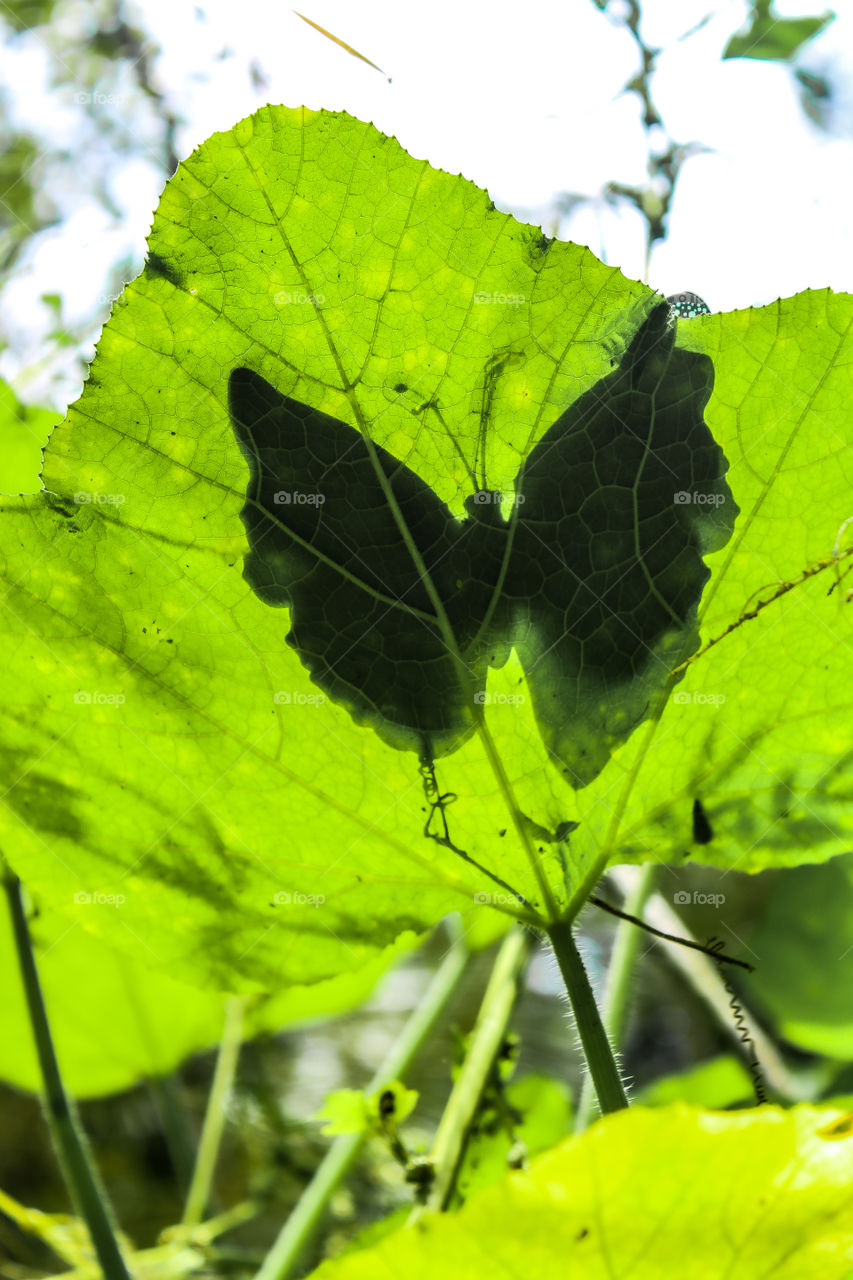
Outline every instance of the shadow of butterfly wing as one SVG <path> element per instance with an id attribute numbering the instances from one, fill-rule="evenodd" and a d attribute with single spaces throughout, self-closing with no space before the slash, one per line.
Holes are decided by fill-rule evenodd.
<path id="1" fill-rule="evenodd" d="M 713 386 L 713 364 L 707 357 L 675 348 L 670 307 L 657 305 L 632 340 L 619 366 L 571 405 L 532 450 L 516 482 L 520 508 L 507 590 L 515 601 L 515 642 L 527 675 L 537 720 L 545 742 L 575 787 L 586 786 L 647 714 L 668 680 L 670 670 L 698 647 L 697 606 L 709 572 L 701 556 L 729 540 L 738 510 L 725 480 L 727 461 L 704 423 L 703 412 Z"/>
<path id="2" fill-rule="evenodd" d="M 278 392 L 260 374 L 238 367 L 229 379 L 229 409 L 237 439 L 251 471 L 242 515 L 250 544 L 243 575 L 262 602 L 290 608 L 290 630 L 286 638 L 321 690 L 348 709 L 356 722 L 373 728 L 390 746 L 435 757 L 457 748 L 474 729 L 479 711 L 473 692 L 485 686 L 487 659 L 478 640 L 485 585 L 475 563 L 482 536 L 470 522 L 457 521 L 429 485 L 383 448 L 373 445 L 373 457 L 362 435 L 344 422 Z M 405 525 L 424 562 L 448 616 L 459 650 L 469 663 L 464 680 L 447 647 L 432 604 L 382 486 L 377 467 L 387 478 Z"/>

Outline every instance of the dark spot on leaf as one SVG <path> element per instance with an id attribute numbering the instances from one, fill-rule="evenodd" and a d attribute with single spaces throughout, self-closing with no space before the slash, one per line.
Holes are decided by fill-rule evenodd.
<path id="1" fill-rule="evenodd" d="M 542 233 L 532 235 L 526 246 L 526 255 L 528 263 L 534 270 L 539 270 L 554 240 Z"/>
<path id="2" fill-rule="evenodd" d="M 149 251 L 145 265 L 145 275 L 151 278 L 161 278 L 168 281 L 178 288 L 182 287 L 183 280 L 178 268 L 160 255 L 153 251 Z"/>
<path id="3" fill-rule="evenodd" d="M 703 845 L 709 843 L 713 838 L 713 829 L 700 799 L 696 798 L 693 804 L 692 819 L 694 843 Z"/>
<path id="4" fill-rule="evenodd" d="M 573 831 L 579 826 L 579 822 L 567 820 L 559 823 L 554 832 L 557 842 L 566 840 Z"/>

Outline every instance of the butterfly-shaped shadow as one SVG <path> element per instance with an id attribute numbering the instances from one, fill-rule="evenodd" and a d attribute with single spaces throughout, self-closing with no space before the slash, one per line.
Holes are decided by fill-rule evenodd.
<path id="1" fill-rule="evenodd" d="M 738 511 L 725 479 L 727 463 L 702 418 L 714 381 L 710 358 L 675 348 L 675 327 L 669 306 L 661 302 L 641 325 L 617 367 L 571 405 L 534 446 L 515 480 L 515 503 L 508 520 L 489 489 L 468 495 L 465 520 L 457 520 L 428 484 L 397 458 L 345 423 L 281 393 L 249 368 L 235 368 L 229 379 L 229 414 L 251 473 L 242 515 L 250 542 L 243 575 L 263 603 L 290 607 L 289 643 L 321 689 L 392 746 L 431 760 L 458 748 L 473 732 L 482 713 L 489 666 L 501 666 L 513 645 L 522 663 L 542 739 L 574 787 L 586 786 L 649 711 L 675 666 L 698 647 L 697 606 L 709 573 L 702 556 L 727 542 Z"/>

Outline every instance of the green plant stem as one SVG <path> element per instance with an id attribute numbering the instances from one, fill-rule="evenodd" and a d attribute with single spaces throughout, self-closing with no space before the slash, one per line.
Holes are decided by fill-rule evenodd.
<path id="1" fill-rule="evenodd" d="M 548 932 L 565 984 L 576 1022 L 588 1068 L 602 1113 L 607 1113 L 628 1107 L 627 1100 L 609 1040 L 599 1013 L 587 974 L 573 936 L 571 921 L 561 921 L 549 926 Z"/>
<path id="2" fill-rule="evenodd" d="M 630 982 L 639 948 L 645 941 L 643 932 L 638 926 L 622 920 L 617 929 L 608 972 L 602 1012 L 602 1021 L 611 1044 L 619 1046 L 622 1041 L 627 1012 Z M 654 887 L 657 865 L 649 863 L 642 866 L 624 906 L 626 913 L 642 917 L 644 906 Z M 575 1126 L 575 1132 L 582 1132 L 591 1120 L 595 1107 L 592 1076 L 587 1076 L 584 1081 Z"/>
<path id="3" fill-rule="evenodd" d="M 438 1128 L 431 1153 L 431 1160 L 435 1170 L 435 1178 L 427 1206 L 420 1206 L 413 1211 L 410 1224 L 419 1219 L 428 1205 L 445 1210 L 452 1193 L 469 1130 L 505 1035 L 508 1022 L 518 994 L 521 977 L 530 955 L 534 938 L 529 931 L 516 927 L 506 936 L 498 954 L 480 1009 L 463 1066 L 458 1076 Z"/>
<path id="4" fill-rule="evenodd" d="M 106 1280 L 129 1280 L 129 1274 L 119 1247 L 106 1193 L 88 1154 L 84 1137 L 73 1104 L 64 1087 L 54 1049 L 22 900 L 20 880 L 0 857 L 0 868 L 9 906 L 18 960 L 42 1078 L 47 1122 L 64 1177 L 78 1214 L 86 1223 L 100 1267 Z"/>
<path id="5" fill-rule="evenodd" d="M 257 1274 L 256 1280 L 288 1280 L 293 1274 L 305 1250 L 314 1236 L 331 1198 L 353 1164 L 366 1138 L 366 1133 L 344 1134 L 335 1139 L 291 1214 Z M 367 1087 L 367 1093 L 374 1093 L 405 1074 L 422 1046 L 429 1037 L 438 1019 L 457 987 L 468 961 L 468 953 L 457 927 L 452 946 L 432 980 L 426 993 L 410 1017 L 395 1044 Z"/>
<path id="6" fill-rule="evenodd" d="M 233 1083 L 242 1042 L 243 1018 L 246 1001 L 245 997 L 233 997 L 227 1002 L 224 1028 L 191 1182 L 182 1219 L 182 1225 L 189 1227 L 197 1226 L 201 1222 L 209 1200 L 218 1152 L 225 1123 L 228 1101 Z"/>

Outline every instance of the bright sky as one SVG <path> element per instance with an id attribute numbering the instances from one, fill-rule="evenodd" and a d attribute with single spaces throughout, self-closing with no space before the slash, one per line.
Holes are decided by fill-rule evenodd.
<path id="1" fill-rule="evenodd" d="M 609 180 L 641 185 L 645 178 L 645 148 L 636 95 L 621 92 L 638 67 L 633 42 L 588 0 L 529 0 L 524 4 L 477 0 L 430 0 L 429 5 L 401 5 L 399 0 L 300 0 L 302 12 L 380 65 L 392 82 L 312 30 L 287 7 L 264 0 L 213 0 L 198 6 L 178 0 L 144 0 L 144 25 L 163 49 L 152 68 L 170 103 L 186 120 L 176 142 L 182 158 L 214 131 L 225 129 L 267 101 L 349 111 L 395 136 L 414 155 L 487 188 L 498 206 L 590 249 L 634 279 L 643 274 L 644 226 L 638 215 L 606 206 L 599 193 Z M 810 71 L 829 75 L 838 93 L 828 133 L 805 117 L 792 71 L 779 63 L 720 59 L 724 44 L 746 19 L 746 0 L 643 0 L 646 41 L 662 47 L 653 95 L 671 133 L 681 142 L 700 141 L 710 150 L 685 164 L 665 241 L 653 254 L 649 284 L 665 293 L 689 289 L 703 296 L 714 311 L 759 304 L 811 287 L 853 291 L 853 90 L 853 12 L 848 0 L 833 5 L 840 16 L 800 59 Z M 156 167 L 138 155 L 105 160 L 96 122 L 73 101 L 80 86 L 49 87 L 47 60 L 38 34 L 29 33 L 5 49 L 4 70 L 13 122 L 34 130 L 55 148 L 86 143 L 92 168 L 83 167 L 72 188 L 49 192 L 66 217 L 60 226 L 42 234 L 23 257 L 4 295 L 15 345 L 0 357 L 0 370 L 28 401 L 40 398 L 60 406 L 80 392 L 74 353 L 39 365 L 48 318 L 41 293 L 64 293 L 68 323 L 81 322 L 99 306 L 106 316 L 109 269 L 126 256 L 139 271 L 162 179 Z M 123 95 L 110 85 L 113 99 L 96 110 L 118 114 L 136 142 L 157 136 L 141 110 L 138 90 Z M 100 6 L 75 0 L 60 10 L 54 36 L 70 39 Z M 120 216 L 110 215 L 92 193 L 92 173 L 105 171 L 107 184 Z M 823 13 L 825 0 L 777 0 L 779 14 Z M 566 191 L 597 198 L 561 220 L 554 203 Z M 249 71 L 252 63 L 267 83 L 256 89 Z M 697 33 L 681 38 L 711 13 Z"/>

